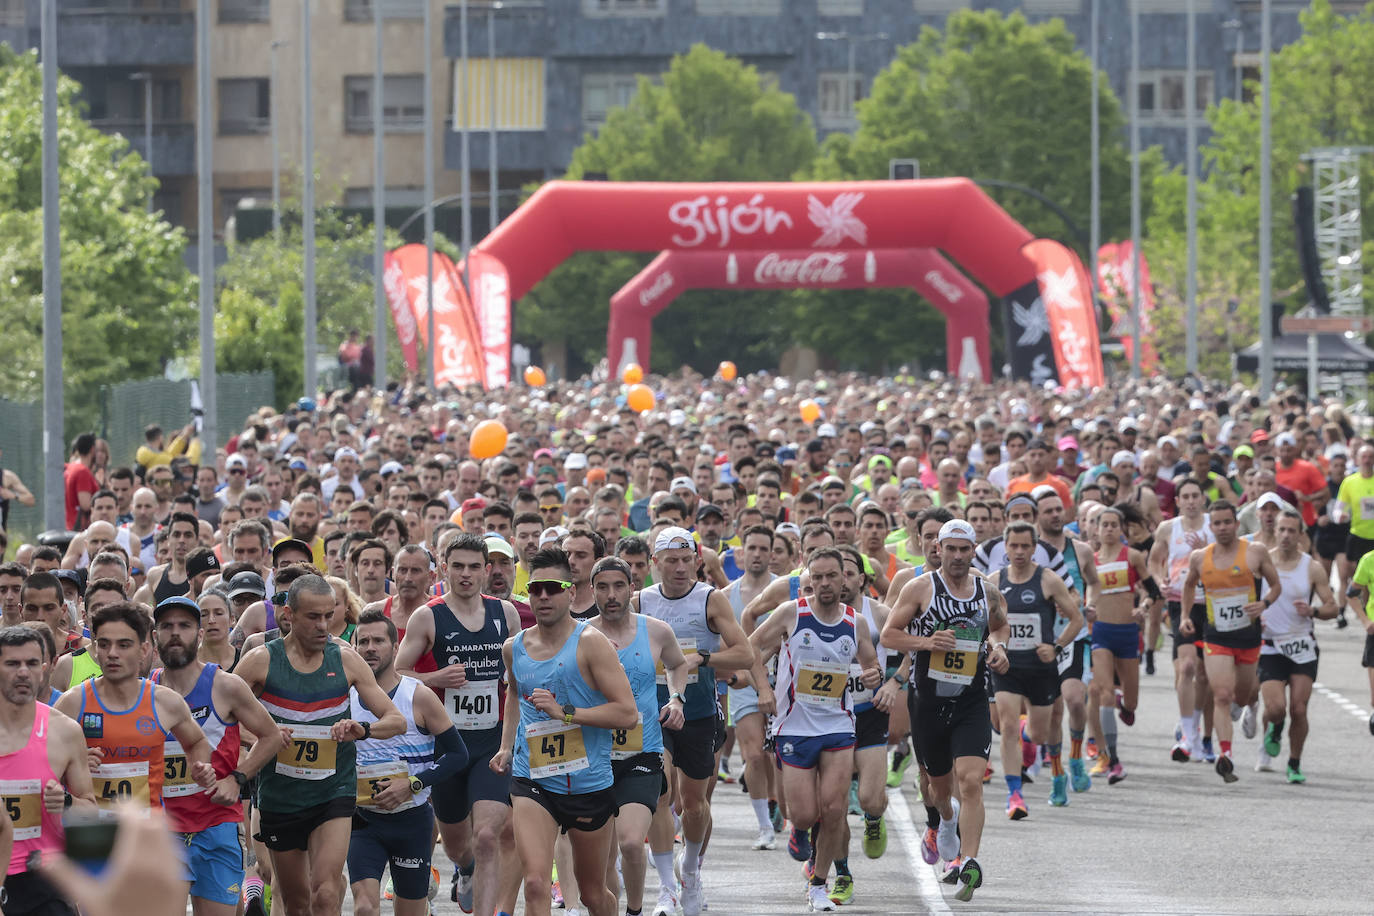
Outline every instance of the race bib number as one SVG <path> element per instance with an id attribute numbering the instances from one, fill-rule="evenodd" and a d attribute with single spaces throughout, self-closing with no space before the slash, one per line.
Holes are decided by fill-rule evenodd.
<path id="1" fill-rule="evenodd" d="M 165 743 L 164 754 L 164 772 L 162 788 L 163 798 L 176 797 L 183 797 L 200 793 L 205 791 L 190 778 L 190 763 L 181 745 L 176 740 L 170 740 Z"/>
<path id="2" fill-rule="evenodd" d="M 796 698 L 801 703 L 816 706 L 841 706 L 848 686 L 850 666 L 844 663 L 834 662 L 807 661 L 798 669 L 795 682 Z"/>
<path id="3" fill-rule="evenodd" d="M 862 679 L 863 667 L 858 664 L 851 664 L 849 667 L 847 688 L 849 695 L 851 709 L 861 704 L 872 703 L 875 694 L 875 690 L 864 685 Z"/>
<path id="4" fill-rule="evenodd" d="M 375 808 L 377 804 L 377 797 L 383 789 L 386 780 L 396 780 L 408 781 L 409 773 L 404 764 L 398 760 L 392 760 L 369 764 L 358 764 L 356 770 L 356 804 L 360 807 Z"/>
<path id="5" fill-rule="evenodd" d="M 696 639 L 679 640 L 679 646 L 685 656 L 692 656 L 696 651 Z M 666 669 L 661 659 L 656 662 L 656 684 L 667 686 Z M 697 670 L 693 669 L 687 676 L 686 684 L 696 684 L 698 680 Z"/>
<path id="6" fill-rule="evenodd" d="M 1033 613 L 1011 613 L 1006 615 L 1010 628 L 1010 637 L 1007 643 L 1008 651 L 1034 651 L 1042 641 L 1041 634 L 1041 615 Z"/>
<path id="7" fill-rule="evenodd" d="M 495 727 L 500 719 L 498 680 L 493 680 L 467 682 L 463 687 L 445 689 L 445 705 L 452 723 L 458 730 L 481 730 Z"/>
<path id="8" fill-rule="evenodd" d="M 1101 594 L 1110 594 L 1126 592 L 1130 590 L 1129 572 L 1127 561 L 1115 561 L 1101 564 L 1097 568 L 1099 578 Z"/>
<path id="9" fill-rule="evenodd" d="M 947 651 L 931 650 L 928 677 L 934 680 L 962 686 L 971 684 L 977 674 L 981 640 L 961 638 L 956 639 L 955 648 Z"/>
<path id="10" fill-rule="evenodd" d="M 39 839 L 41 835 L 42 799 L 42 787 L 41 780 L 0 780 L 0 793 L 13 830 L 13 840 L 18 841 Z"/>
<path id="11" fill-rule="evenodd" d="M 1214 628 L 1220 633 L 1231 632 L 1243 629 L 1250 625 L 1250 619 L 1243 609 L 1252 599 L 1251 593 L 1247 588 L 1216 590 L 1209 594 L 1207 599 L 1212 615 Z"/>
<path id="12" fill-rule="evenodd" d="M 145 762 L 102 764 L 92 769 L 92 778 L 97 802 L 102 810 L 113 812 L 118 803 L 134 802 L 141 808 L 150 810 L 149 764 Z"/>
<path id="13" fill-rule="evenodd" d="M 314 781 L 326 779 L 335 774 L 337 743 L 332 739 L 330 726 L 292 725 L 292 744 L 278 752 L 275 767 L 276 773 L 290 778 Z"/>
<path id="14" fill-rule="evenodd" d="M 1274 639 L 1274 644 L 1282 654 L 1296 664 L 1309 664 L 1317 661 L 1316 639 L 1310 634 L 1291 634 L 1286 636 Z"/>
<path id="15" fill-rule="evenodd" d="M 612 739 L 611 754 L 611 760 L 626 760 L 643 752 L 643 723 L 642 718 L 632 729 L 612 729 L 610 733 Z"/>
<path id="16" fill-rule="evenodd" d="M 1056 660 L 1057 672 L 1061 675 L 1068 671 L 1072 664 L 1075 650 L 1073 644 L 1066 647 L 1056 645 Z"/>
<path id="17" fill-rule="evenodd" d="M 1360 513 L 1360 517 L 1362 521 L 1374 520 L 1374 497 L 1362 497 L 1359 505 Z"/>
<path id="18" fill-rule="evenodd" d="M 590 766 L 586 753 L 581 726 L 566 724 L 560 720 L 548 720 L 530 724 L 526 729 L 526 738 L 529 758 L 530 778 L 537 779 L 566 775 L 586 769 Z"/>

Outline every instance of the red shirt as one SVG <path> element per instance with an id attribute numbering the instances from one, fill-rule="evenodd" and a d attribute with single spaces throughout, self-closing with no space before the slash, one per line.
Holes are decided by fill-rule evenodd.
<path id="1" fill-rule="evenodd" d="M 86 522 L 89 516 L 81 518 L 79 495 L 83 493 L 93 494 L 101 488 L 91 470 L 80 462 L 70 462 L 65 465 L 64 472 L 65 504 L 65 522 L 67 530 L 78 530 L 78 522 Z"/>
<path id="2" fill-rule="evenodd" d="M 1327 491 L 1325 475 L 1311 462 L 1296 458 L 1290 467 L 1284 467 L 1281 461 L 1275 463 L 1275 473 L 1277 482 L 1297 494 L 1310 495 Z M 1305 523 L 1308 527 L 1315 525 L 1317 516 L 1315 503 L 1297 503 L 1296 507 L 1300 509 Z"/>

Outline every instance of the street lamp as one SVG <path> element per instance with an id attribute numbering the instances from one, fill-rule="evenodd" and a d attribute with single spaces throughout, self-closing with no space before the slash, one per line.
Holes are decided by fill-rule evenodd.
<path id="1" fill-rule="evenodd" d="M 848 60 L 846 81 L 847 101 L 851 121 L 856 121 L 855 104 L 859 99 L 856 68 L 856 43 L 863 41 L 888 41 L 888 34 L 883 32 L 866 34 L 857 34 L 844 31 L 834 32 L 816 32 L 817 41 L 846 41 L 848 45 Z"/>
<path id="2" fill-rule="evenodd" d="M 278 123 L 278 68 L 277 51 L 288 43 L 284 40 L 274 40 L 269 44 L 270 58 L 269 99 L 269 120 L 272 167 L 272 221 L 274 238 L 280 242 L 281 226 L 280 183 L 280 157 Z"/>
<path id="3" fill-rule="evenodd" d="M 489 199 L 488 234 L 494 231 L 499 220 L 498 199 L 498 186 L 499 180 L 497 160 L 498 156 L 497 130 L 498 126 L 497 109 L 495 40 L 495 14 L 505 8 L 505 4 L 498 0 L 487 7 L 487 31 L 489 110 L 489 156 L 488 195 Z"/>
<path id="4" fill-rule="evenodd" d="M 150 178 L 154 176 L 152 139 L 153 123 L 152 111 L 153 107 L 153 74 L 148 71 L 139 71 L 130 75 L 129 80 L 136 82 L 142 82 L 144 86 L 144 156 Z M 153 209 L 153 195 L 150 190 L 147 207 L 150 213 Z"/>

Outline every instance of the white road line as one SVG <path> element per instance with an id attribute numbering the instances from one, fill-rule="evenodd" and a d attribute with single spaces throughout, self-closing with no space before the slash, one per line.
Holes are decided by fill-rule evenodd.
<path id="1" fill-rule="evenodd" d="M 920 854 L 921 839 L 912 819 L 906 798 L 902 794 L 900 789 L 888 789 L 889 803 L 887 811 L 887 819 L 906 851 L 912 872 L 916 877 L 922 900 L 931 914 L 951 914 L 951 910 L 945 901 L 940 883 L 931 866 L 925 863 Z"/>
<path id="2" fill-rule="evenodd" d="M 1313 685 L 1315 691 L 1332 701 L 1355 717 L 1365 721 L 1368 717 L 1364 708 L 1323 684 L 1315 681 Z"/>

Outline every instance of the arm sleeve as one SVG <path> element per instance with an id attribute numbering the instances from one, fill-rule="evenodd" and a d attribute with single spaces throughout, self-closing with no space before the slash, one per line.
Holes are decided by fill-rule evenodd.
<path id="1" fill-rule="evenodd" d="M 435 735 L 436 759 L 434 765 L 415 775 L 427 788 L 440 781 L 454 776 L 467 766 L 469 753 L 456 728 L 452 726 L 444 731 Z"/>

